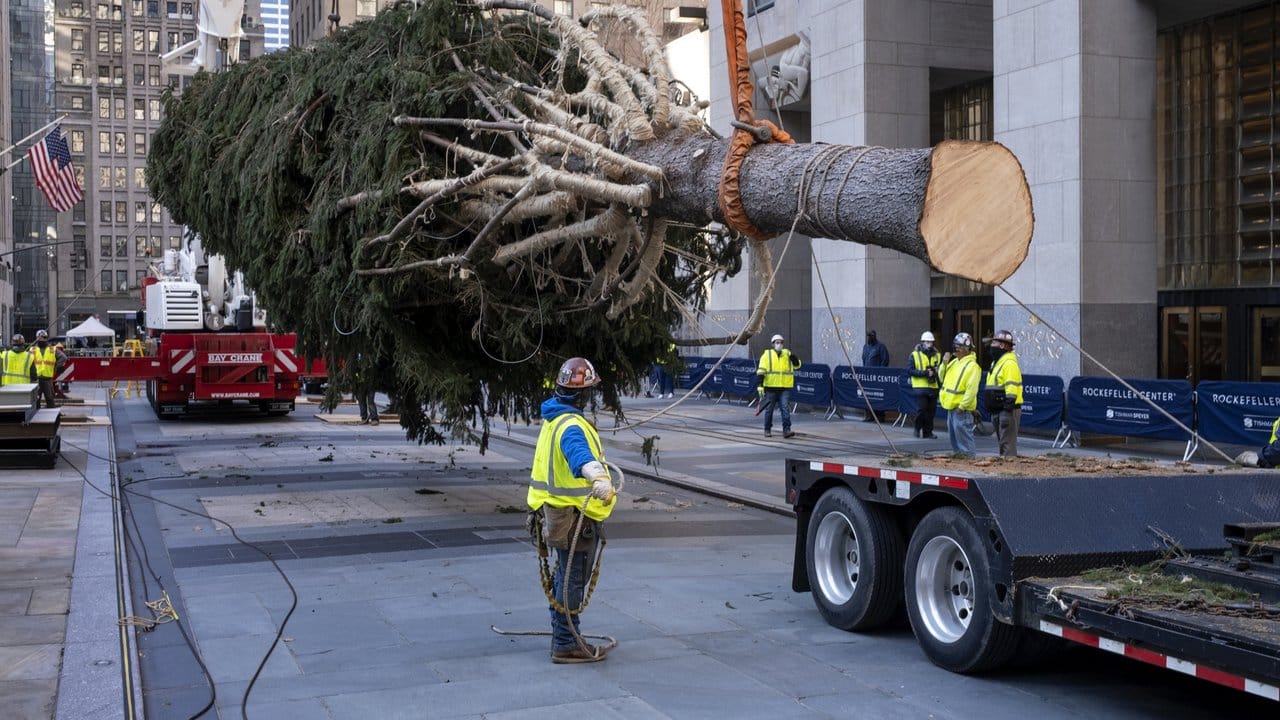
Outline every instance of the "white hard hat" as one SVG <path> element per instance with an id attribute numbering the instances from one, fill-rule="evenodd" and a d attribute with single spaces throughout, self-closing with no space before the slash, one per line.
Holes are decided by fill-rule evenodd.
<path id="1" fill-rule="evenodd" d="M 784 341 L 784 337 L 780 334 L 776 334 L 771 337 L 771 342 L 779 342 Z"/>
<path id="2" fill-rule="evenodd" d="M 960 332 L 954 337 L 953 344 L 955 348 L 967 348 L 972 349 L 973 345 L 973 341 L 971 335 L 966 332 Z"/>
<path id="3" fill-rule="evenodd" d="M 926 331 L 921 334 L 920 341 L 923 342 L 935 342 L 935 338 L 932 332 Z"/>

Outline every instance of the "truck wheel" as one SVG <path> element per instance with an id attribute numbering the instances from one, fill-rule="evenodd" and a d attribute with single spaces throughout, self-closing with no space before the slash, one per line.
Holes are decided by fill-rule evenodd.
<path id="1" fill-rule="evenodd" d="M 988 560 L 981 536 L 971 516 L 959 508 L 943 507 L 930 512 L 919 524 L 910 541 L 906 562 L 906 600 L 909 619 L 915 635 L 926 655 L 937 665 L 953 672 L 972 673 L 992 669 L 1007 662 L 1018 647 L 1021 629 L 998 621 L 989 609 L 992 585 Z"/>
<path id="2" fill-rule="evenodd" d="M 901 593 L 904 555 L 903 538 L 886 509 L 860 501 L 846 486 L 826 491 L 816 504 L 806 537 L 806 563 L 809 582 L 817 608 L 829 625 L 845 630 L 868 630 L 882 626 L 891 620 L 902 605 Z"/>

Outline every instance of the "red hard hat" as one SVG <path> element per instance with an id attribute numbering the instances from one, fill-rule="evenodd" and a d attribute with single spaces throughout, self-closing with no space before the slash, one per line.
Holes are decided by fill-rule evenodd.
<path id="1" fill-rule="evenodd" d="M 567 389 L 576 390 L 595 386 L 601 381 L 590 361 L 580 357 L 575 357 L 565 361 L 558 373 L 556 382 L 557 386 Z"/>

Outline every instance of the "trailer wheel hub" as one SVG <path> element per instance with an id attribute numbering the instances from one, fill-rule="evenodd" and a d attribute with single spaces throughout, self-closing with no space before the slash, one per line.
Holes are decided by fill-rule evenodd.
<path id="1" fill-rule="evenodd" d="M 860 572 L 859 554 L 860 548 L 850 520 L 843 513 L 833 512 L 823 517 L 816 531 L 814 547 L 817 581 L 824 596 L 836 604 L 843 604 L 851 598 L 858 581 Z"/>
<path id="2" fill-rule="evenodd" d="M 973 575 L 969 560 L 959 545 L 951 537 L 939 536 L 930 540 L 922 550 L 916 569 L 916 598 L 922 619 L 930 635 L 942 642 L 951 643 L 961 638 L 967 629 L 974 609 Z"/>

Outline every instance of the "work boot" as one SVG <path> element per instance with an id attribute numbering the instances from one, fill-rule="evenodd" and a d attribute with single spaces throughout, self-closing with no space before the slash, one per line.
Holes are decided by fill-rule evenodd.
<path id="1" fill-rule="evenodd" d="M 790 438 L 794 436 L 795 434 L 792 430 L 787 430 L 783 432 L 783 438 Z"/>
<path id="2" fill-rule="evenodd" d="M 768 438 L 768 437 L 772 437 L 772 433 L 769 429 L 764 431 L 764 436 Z"/>
<path id="3" fill-rule="evenodd" d="M 580 647 L 575 647 L 569 650 L 551 651 L 551 661 L 555 664 L 568 664 L 591 663 L 602 661 L 606 658 L 608 653 L 607 649 L 586 643 L 586 650 Z"/>

